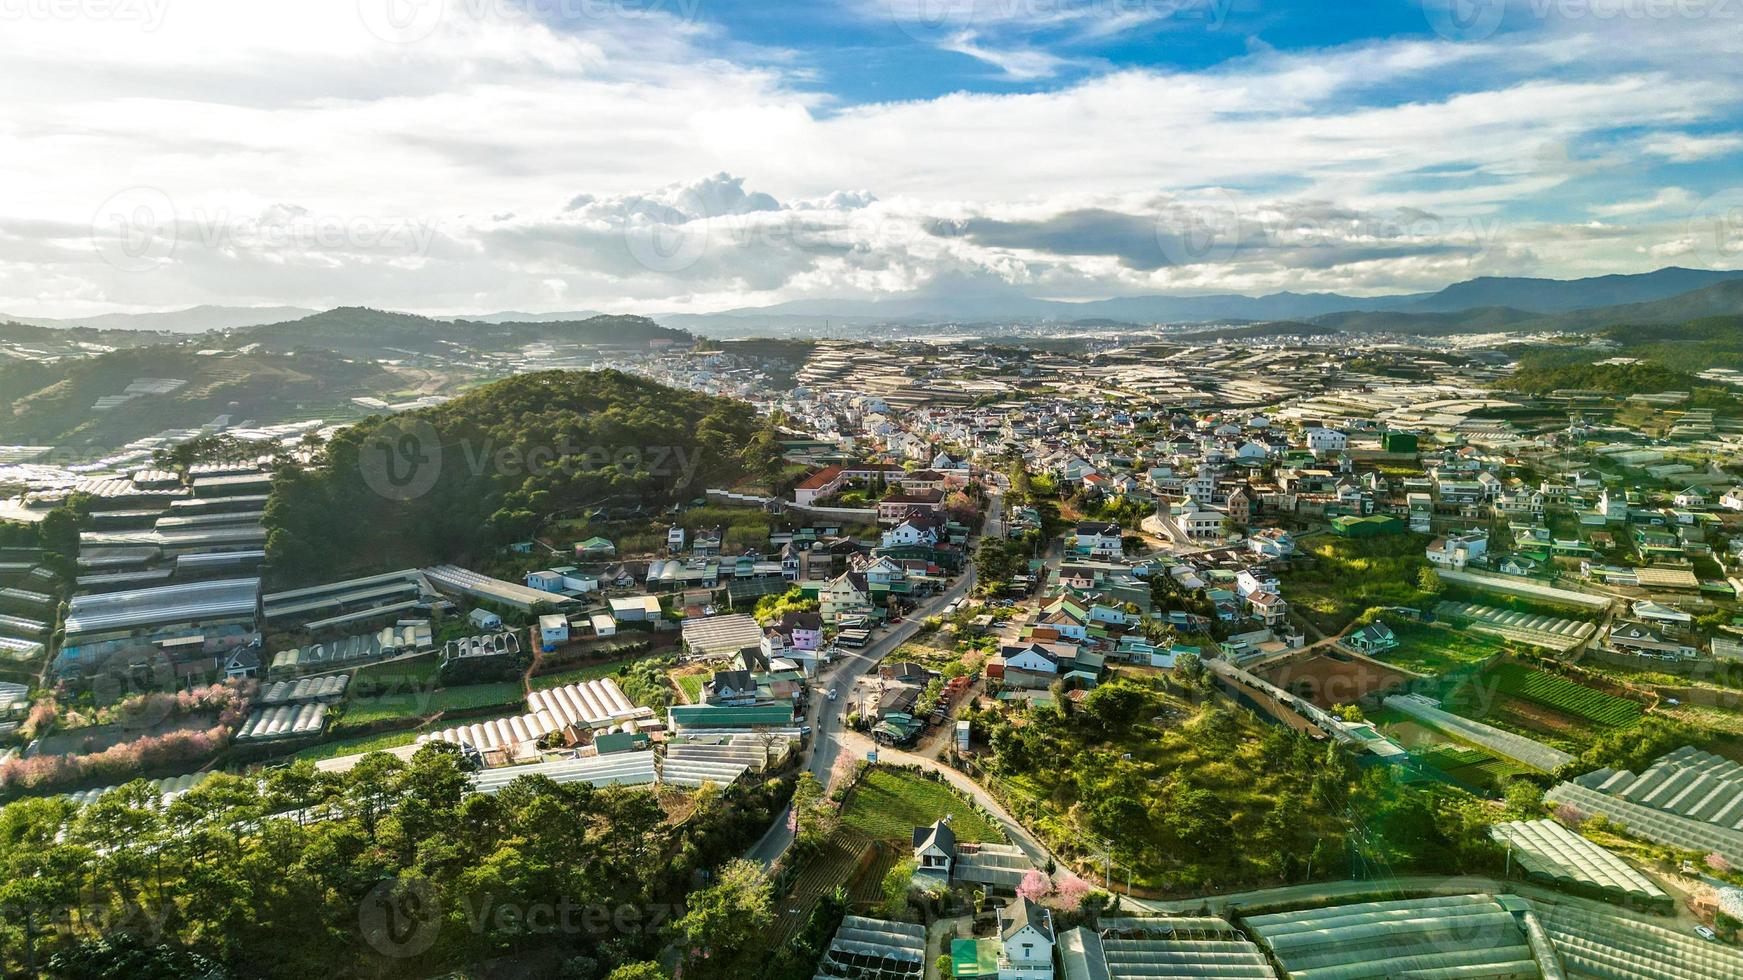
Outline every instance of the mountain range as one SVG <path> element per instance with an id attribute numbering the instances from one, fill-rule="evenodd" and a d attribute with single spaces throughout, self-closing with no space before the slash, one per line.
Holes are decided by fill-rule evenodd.
<path id="1" fill-rule="evenodd" d="M 1594 310 L 1606 324 L 1637 316 L 1644 322 L 1671 322 L 1701 316 L 1743 312 L 1743 297 L 1718 286 L 1743 282 L 1743 270 L 1715 271 L 1670 267 L 1647 273 L 1564 280 L 1516 277 L 1481 277 L 1459 282 L 1434 292 L 1372 296 L 1286 292 L 1268 294 L 1144 295 L 1075 302 L 1034 298 L 1013 289 L 963 288 L 874 300 L 810 299 L 711 313 L 652 313 L 662 327 L 721 336 L 761 333 L 805 334 L 830 326 L 848 329 L 879 324 L 1010 321 L 1168 324 L 1303 321 L 1340 330 L 1438 333 L 1509 329 L 1573 329 L 1589 321 Z M 286 324 L 316 315 L 318 311 L 286 306 L 250 307 L 200 306 L 180 311 L 51 319 L 0 315 L 0 320 L 51 327 L 131 328 L 193 333 Z M 601 316 L 594 311 L 501 312 L 416 319 L 424 321 L 497 325 L 582 322 Z"/>

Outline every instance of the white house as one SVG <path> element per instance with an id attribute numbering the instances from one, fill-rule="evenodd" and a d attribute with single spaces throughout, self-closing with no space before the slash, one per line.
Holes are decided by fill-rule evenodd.
<path id="1" fill-rule="evenodd" d="M 540 570 L 528 572 L 525 577 L 525 583 L 527 587 L 547 592 L 560 593 L 564 590 L 564 575 L 554 570 Z"/>
<path id="2" fill-rule="evenodd" d="M 667 548 L 670 553 L 678 553 L 684 548 L 686 540 L 686 531 L 682 526 L 674 525 L 668 529 Z"/>
<path id="3" fill-rule="evenodd" d="M 917 545 L 932 545 L 937 543 L 937 531 L 930 527 L 921 527 L 910 521 L 906 520 L 881 534 L 881 543 L 884 548 Z"/>
<path id="4" fill-rule="evenodd" d="M 1054 980 L 1053 953 L 1056 939 L 1051 912 L 1027 898 L 1017 898 L 1000 914 L 1000 933 L 1001 947 L 998 963 L 998 980 Z"/>
<path id="5" fill-rule="evenodd" d="M 949 880 L 956 853 L 956 838 L 948 823 L 942 819 L 929 826 L 914 828 L 912 838 L 913 855 L 916 863 L 916 873 L 934 876 Z"/>
<path id="6" fill-rule="evenodd" d="M 1461 570 L 1471 561 L 1485 556 L 1487 548 L 1487 535 L 1483 532 L 1468 532 L 1435 539 L 1426 550 L 1426 558 L 1436 566 Z"/>
<path id="7" fill-rule="evenodd" d="M 468 619 L 475 627 L 488 630 L 501 628 L 502 622 L 500 615 L 481 607 L 471 609 Z"/>
<path id="8" fill-rule="evenodd" d="M 1078 523 L 1075 531 L 1074 550 L 1079 554 L 1086 554 L 1094 557 L 1116 559 L 1122 556 L 1123 550 L 1120 525 L 1112 523 L 1090 521 Z"/>
<path id="9" fill-rule="evenodd" d="M 1343 452 L 1347 447 L 1347 437 L 1345 433 L 1337 430 L 1321 427 L 1306 429 L 1306 444 L 1308 449 L 1315 452 Z"/>
<path id="10" fill-rule="evenodd" d="M 539 617 L 539 629 L 541 646 L 546 648 L 568 643 L 570 638 L 570 629 L 567 617 L 561 614 L 550 614 Z"/>

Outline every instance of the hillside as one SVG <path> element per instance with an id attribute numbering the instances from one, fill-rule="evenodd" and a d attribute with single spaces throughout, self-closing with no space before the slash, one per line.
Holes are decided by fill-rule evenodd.
<path id="1" fill-rule="evenodd" d="M 259 344 L 271 350 L 328 349 L 357 356 L 393 358 L 409 355 L 463 355 L 470 351 L 508 351 L 534 342 L 643 347 L 656 340 L 689 343 L 694 339 L 688 332 L 662 327 L 645 317 L 598 315 L 586 319 L 521 322 L 452 321 L 360 307 L 341 307 L 296 320 L 230 331 L 228 337 L 233 345 Z"/>
<path id="2" fill-rule="evenodd" d="M 106 353 L 96 357 L 47 365 L 26 362 L 0 370 L 0 441 L 52 445 L 71 452 L 108 449 L 166 429 L 197 427 L 225 414 L 235 423 L 250 420 L 266 423 L 315 417 L 343 417 L 357 413 L 349 399 L 361 395 L 381 395 L 401 387 L 395 376 L 379 366 L 316 351 L 292 357 L 258 351 L 246 354 L 202 355 L 191 345 L 158 345 Z M 95 408 L 100 400 L 121 395 L 142 378 L 182 381 L 171 390 L 144 394 L 102 411 Z"/>
<path id="3" fill-rule="evenodd" d="M 1718 283 L 1743 279 L 1743 272 L 1696 270 L 1670 266 L 1646 274 L 1614 275 L 1568 280 L 1509 277 L 1480 277 L 1451 285 L 1436 293 L 1400 306 L 1399 313 L 1454 313 L 1489 307 L 1507 307 L 1539 314 L 1551 314 L 1628 304 L 1648 303 L 1707 288 Z"/>
<path id="4" fill-rule="evenodd" d="M 370 419 L 336 434 L 315 467 L 281 472 L 268 509 L 269 555 L 275 578 L 289 583 L 366 567 L 392 567 L 474 557 L 532 534 L 550 517 L 607 505 L 656 508 L 695 496 L 714 481 L 733 482 L 746 471 L 766 472 L 775 460 L 775 445 L 748 403 L 675 389 L 619 372 L 551 372 L 522 375 L 481 387 L 445 405 L 398 416 Z"/>
<path id="5" fill-rule="evenodd" d="M 1522 310 L 1503 307 L 1485 307 L 1450 313 L 1413 313 L 1390 311 L 1350 311 L 1313 318 L 1314 324 L 1351 333 L 1404 333 L 1422 336 L 1433 336 L 1510 330 L 1536 319 L 1538 315 Z"/>

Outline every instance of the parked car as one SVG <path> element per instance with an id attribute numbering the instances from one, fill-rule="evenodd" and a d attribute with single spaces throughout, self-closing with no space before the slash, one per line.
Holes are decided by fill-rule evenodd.
<path id="1" fill-rule="evenodd" d="M 1712 942 L 1718 942 L 1718 937 L 1715 931 L 1709 927 L 1704 925 L 1696 925 L 1693 930 L 1696 935 L 1705 940 Z"/>

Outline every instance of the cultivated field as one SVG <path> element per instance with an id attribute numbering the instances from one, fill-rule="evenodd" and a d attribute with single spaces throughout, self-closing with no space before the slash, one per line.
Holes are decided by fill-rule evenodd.
<path id="1" fill-rule="evenodd" d="M 930 824 L 947 815 L 951 816 L 951 826 L 960 843 L 1005 842 L 1003 832 L 977 811 L 949 785 L 909 771 L 874 766 L 854 789 L 846 804 L 843 817 L 845 825 L 875 840 L 894 840 L 908 846 L 914 828 Z"/>

